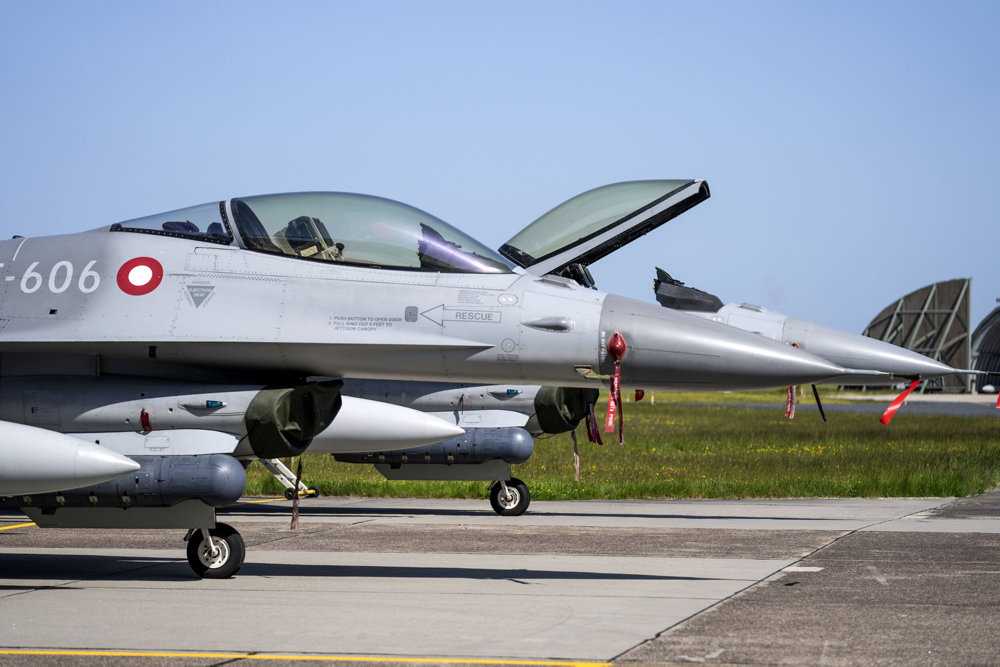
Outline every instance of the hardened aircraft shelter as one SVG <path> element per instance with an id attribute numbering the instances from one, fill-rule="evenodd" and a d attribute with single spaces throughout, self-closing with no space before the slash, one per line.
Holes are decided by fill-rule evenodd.
<path id="1" fill-rule="evenodd" d="M 973 368 L 990 373 L 984 376 L 977 376 L 974 381 L 977 391 L 983 391 L 983 387 L 990 386 L 996 388 L 1000 387 L 1000 306 L 998 306 L 978 325 L 972 336 L 972 358 Z"/>
<path id="2" fill-rule="evenodd" d="M 915 351 L 956 368 L 970 368 L 972 360 L 971 309 L 970 302 L 971 278 L 961 278 L 931 284 L 902 297 L 882 310 L 871 322 L 863 333 L 868 336 Z M 970 390 L 972 383 L 969 376 L 952 376 L 922 382 L 920 391 L 964 392 Z M 994 327 L 993 350 L 1000 350 L 1000 330 Z M 996 358 L 1000 369 L 1000 357 Z M 1000 325 L 1000 315 L 996 319 Z"/>

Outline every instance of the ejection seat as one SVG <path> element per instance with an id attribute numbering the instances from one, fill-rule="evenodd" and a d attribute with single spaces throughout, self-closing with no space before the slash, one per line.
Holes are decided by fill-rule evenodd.
<path id="1" fill-rule="evenodd" d="M 303 215 L 289 222 L 284 229 L 275 234 L 275 240 L 281 245 L 286 245 L 292 254 L 306 258 L 338 262 L 343 261 L 343 243 L 334 243 L 324 223 L 319 219 Z"/>
<path id="2" fill-rule="evenodd" d="M 162 223 L 162 230 L 170 232 L 175 232 L 187 234 L 198 234 L 200 230 L 197 225 L 189 221 L 169 221 Z"/>

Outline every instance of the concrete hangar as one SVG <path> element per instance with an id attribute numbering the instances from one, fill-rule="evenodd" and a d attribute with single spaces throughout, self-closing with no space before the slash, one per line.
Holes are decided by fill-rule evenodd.
<path id="1" fill-rule="evenodd" d="M 1000 388 L 1000 305 L 996 308 L 973 330 L 971 324 L 971 309 L 970 302 L 971 278 L 961 278 L 931 284 L 901 297 L 885 308 L 873 319 L 863 333 L 868 336 L 916 351 L 955 368 L 973 368 L 991 373 L 978 376 L 950 376 L 924 382 L 919 391 L 968 392 L 993 392 Z"/>

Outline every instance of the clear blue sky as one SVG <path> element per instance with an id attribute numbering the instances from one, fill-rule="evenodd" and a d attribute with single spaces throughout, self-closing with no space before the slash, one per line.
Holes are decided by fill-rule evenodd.
<path id="1" fill-rule="evenodd" d="M 982 320 L 1000 296 L 997 189 L 1000 163 L 1000 2 L 556 2 L 7 2 L 0 4 L 0 179 L 4 200 L 0 236 L 63 233 L 231 196 L 306 190 L 354 191 L 395 198 L 427 210 L 494 246 L 561 201 L 603 183 L 646 178 L 706 178 L 714 196 L 697 208 L 592 267 L 601 289 L 651 301 L 654 265 L 725 300 L 753 302 L 778 311 L 856 332 L 896 297 L 935 281 L 973 277 L 973 325 Z"/>

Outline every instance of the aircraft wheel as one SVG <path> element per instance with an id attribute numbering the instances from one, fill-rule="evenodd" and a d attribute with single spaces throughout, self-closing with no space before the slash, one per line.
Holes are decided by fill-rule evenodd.
<path id="1" fill-rule="evenodd" d="M 243 565 L 246 552 L 245 542 L 240 534 L 229 525 L 219 523 L 215 528 L 208 531 L 212 542 L 212 546 L 205 541 L 201 530 L 195 530 L 188 542 L 187 557 L 190 565 L 198 577 L 219 579 L 232 577 Z"/>
<path id="2" fill-rule="evenodd" d="M 530 495 L 527 485 L 519 479 L 513 478 L 505 483 L 509 494 L 504 498 L 502 485 L 497 481 L 491 488 L 490 502 L 493 509 L 499 516 L 515 516 L 523 514 L 526 510 L 530 501 Z"/>

